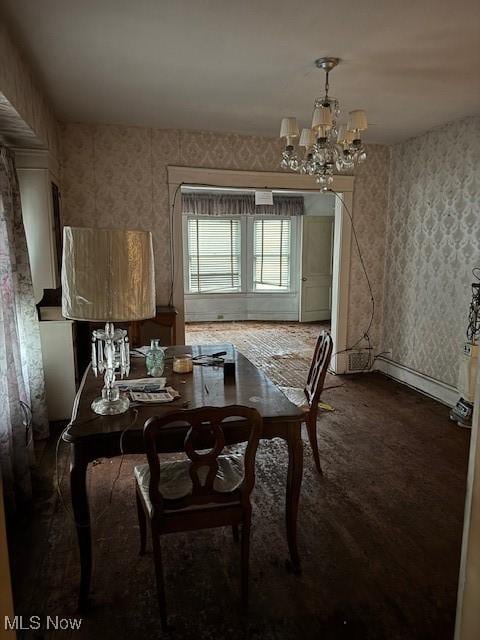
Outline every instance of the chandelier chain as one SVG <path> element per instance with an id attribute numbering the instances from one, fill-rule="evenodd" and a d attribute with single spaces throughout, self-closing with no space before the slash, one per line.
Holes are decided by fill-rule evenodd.
<path id="1" fill-rule="evenodd" d="M 325 86 L 325 101 L 327 104 L 328 99 L 329 85 L 329 72 L 327 69 L 326 73 Z"/>

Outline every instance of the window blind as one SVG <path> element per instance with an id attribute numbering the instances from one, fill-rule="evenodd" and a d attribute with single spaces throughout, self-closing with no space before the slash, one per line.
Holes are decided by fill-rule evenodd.
<path id="1" fill-rule="evenodd" d="M 290 289 L 290 269 L 291 221 L 287 219 L 274 219 L 270 220 L 254 220 L 254 290 L 277 290 L 284 291 Z"/>
<path id="2" fill-rule="evenodd" d="M 188 237 L 188 290 L 193 293 L 216 292 L 228 293 L 241 290 L 241 243 L 240 220 L 216 217 L 207 219 L 202 218 L 188 219 L 187 233 Z"/>

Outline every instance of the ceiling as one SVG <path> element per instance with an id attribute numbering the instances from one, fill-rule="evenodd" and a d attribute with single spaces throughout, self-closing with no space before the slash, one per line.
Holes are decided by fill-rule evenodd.
<path id="1" fill-rule="evenodd" d="M 339 56 L 343 62 L 331 73 L 331 94 L 340 99 L 343 113 L 354 108 L 366 108 L 371 124 L 365 141 L 391 143 L 410 137 L 451 120 L 480 112 L 480 1 L 471 0 L 315 0 L 81 0 L 0 0 L 0 8 L 39 76 L 58 116 L 62 121 L 119 123 L 168 128 L 204 129 L 277 136 L 281 116 L 296 115 L 305 127 L 310 121 L 313 99 L 322 93 L 323 73 L 312 64 L 319 55 Z"/>

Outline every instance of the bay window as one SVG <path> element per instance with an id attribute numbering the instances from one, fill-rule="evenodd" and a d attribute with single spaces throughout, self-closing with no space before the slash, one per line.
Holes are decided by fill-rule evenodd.
<path id="1" fill-rule="evenodd" d="M 293 218 L 276 216 L 263 217 L 247 215 L 243 216 L 209 216 L 185 215 L 184 223 L 185 294 L 237 293 L 287 293 L 291 291 L 292 271 Z"/>

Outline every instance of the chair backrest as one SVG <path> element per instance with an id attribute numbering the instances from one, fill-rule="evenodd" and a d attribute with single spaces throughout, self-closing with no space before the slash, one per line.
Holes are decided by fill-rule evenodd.
<path id="1" fill-rule="evenodd" d="M 323 330 L 318 337 L 308 376 L 306 385 L 304 390 L 308 403 L 310 407 L 316 407 L 320 399 L 328 367 L 330 362 L 333 346 L 333 339 L 328 331 Z"/>
<path id="2" fill-rule="evenodd" d="M 156 516 L 161 514 L 164 509 L 172 510 L 181 509 L 191 506 L 212 503 L 227 503 L 235 501 L 248 505 L 249 497 L 255 482 L 255 458 L 262 427 L 262 418 L 256 409 L 238 405 L 232 405 L 225 407 L 205 407 L 198 409 L 176 411 L 161 417 L 152 417 L 145 424 L 143 433 L 150 472 L 149 496 Z M 187 431 L 184 442 L 184 451 L 189 460 L 189 473 L 192 485 L 191 492 L 184 496 L 175 499 L 163 497 L 160 491 L 160 479 L 161 471 L 158 453 L 159 446 L 166 429 L 179 428 Z M 228 428 L 227 419 L 231 426 L 245 428 L 246 448 L 243 457 L 243 480 L 233 491 L 219 491 L 213 486 L 219 470 L 218 459 L 225 446 L 224 428 Z M 200 478 L 199 472 L 203 467 L 203 471 Z"/>

